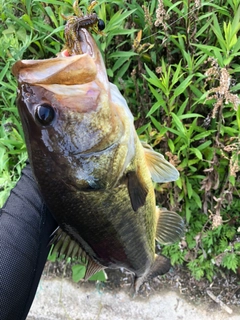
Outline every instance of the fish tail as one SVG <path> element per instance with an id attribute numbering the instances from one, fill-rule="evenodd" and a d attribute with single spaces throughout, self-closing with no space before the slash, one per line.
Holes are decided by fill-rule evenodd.
<path id="1" fill-rule="evenodd" d="M 136 277 L 135 280 L 134 285 L 135 293 L 137 293 L 140 287 L 143 283 L 152 279 L 156 277 L 164 274 L 168 272 L 171 267 L 171 265 L 170 260 L 166 257 L 162 255 L 155 255 L 155 259 L 148 273 L 145 275 L 141 277 Z"/>

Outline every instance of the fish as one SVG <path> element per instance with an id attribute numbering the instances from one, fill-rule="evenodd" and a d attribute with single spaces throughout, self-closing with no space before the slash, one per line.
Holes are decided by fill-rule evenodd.
<path id="1" fill-rule="evenodd" d="M 18 82 L 18 92 L 17 105 L 22 124 L 30 162 L 33 172 L 43 198 L 59 225 L 56 244 L 61 253 L 77 255 L 86 263 L 86 280 L 98 270 L 124 268 L 133 273 L 135 281 L 135 289 L 138 290 L 145 281 L 168 272 L 171 266 L 170 260 L 163 255 L 155 255 L 155 240 L 167 245 L 180 240 L 184 232 L 184 222 L 180 215 L 172 211 L 156 206 L 154 183 L 163 183 L 177 180 L 179 176 L 178 170 L 148 144 L 140 141 L 134 126 L 134 119 L 125 99 L 117 87 L 108 80 L 105 64 L 94 39 L 88 29 L 79 28 L 78 37 L 81 53 L 64 50 L 57 57 L 44 60 L 18 60 L 13 66 L 12 71 Z"/>

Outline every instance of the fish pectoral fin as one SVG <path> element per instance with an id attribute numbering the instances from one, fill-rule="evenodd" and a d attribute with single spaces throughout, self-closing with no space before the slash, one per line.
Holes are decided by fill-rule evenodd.
<path id="1" fill-rule="evenodd" d="M 156 207 L 158 218 L 156 234 L 156 240 L 163 244 L 171 244 L 180 240 L 180 239 L 183 235 L 185 230 L 185 227 L 184 222 L 180 215 L 179 216 L 176 212 L 170 211 Z"/>
<path id="2" fill-rule="evenodd" d="M 171 164 L 159 153 L 158 153 L 151 148 L 151 146 L 144 142 L 141 142 L 144 149 L 145 157 L 147 164 L 148 167 L 153 181 L 158 183 L 162 183 L 166 182 L 175 181 L 179 178 L 179 173 L 177 169 Z"/>
<path id="3" fill-rule="evenodd" d="M 87 280 L 96 273 L 106 268 L 100 264 L 99 264 L 92 259 L 76 241 L 72 239 L 69 235 L 60 228 L 58 228 L 55 233 L 53 239 L 51 240 L 51 244 L 55 244 L 53 249 L 52 254 L 56 253 L 58 257 L 65 256 L 65 259 L 69 258 L 76 258 L 80 260 L 86 266 L 86 270 L 84 278 L 84 280 Z"/>
<path id="4" fill-rule="evenodd" d="M 168 272 L 171 267 L 171 265 L 170 260 L 166 257 L 162 255 L 155 255 L 155 259 L 149 271 L 145 276 L 141 277 L 135 279 L 134 288 L 135 288 L 135 292 L 139 292 L 138 291 L 140 287 L 144 282 L 148 281 L 153 278 L 164 274 Z"/>
<path id="5" fill-rule="evenodd" d="M 132 206 L 133 210 L 136 211 L 145 204 L 147 193 L 148 195 L 148 188 L 144 182 L 140 175 L 136 174 L 138 173 L 134 171 L 130 171 L 127 173 L 128 183 L 128 190 Z"/>

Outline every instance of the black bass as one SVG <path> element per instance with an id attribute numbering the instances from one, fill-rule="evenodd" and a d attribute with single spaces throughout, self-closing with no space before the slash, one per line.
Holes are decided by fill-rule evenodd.
<path id="1" fill-rule="evenodd" d="M 125 100 L 115 85 L 111 84 L 108 80 L 104 63 L 97 45 L 87 29 L 78 29 L 82 54 L 69 55 L 63 52 L 56 58 L 45 60 L 28 60 L 18 61 L 13 67 L 13 72 L 19 82 L 17 103 L 22 122 L 31 165 L 37 182 L 47 205 L 58 222 L 61 229 L 81 247 L 80 251 L 87 259 L 87 277 L 103 268 L 126 268 L 136 275 L 136 289 L 145 279 L 166 273 L 171 266 L 168 258 L 155 254 L 155 239 L 166 244 L 175 242 L 182 236 L 184 225 L 182 218 L 178 214 L 156 207 L 153 181 L 159 183 L 177 180 L 179 176 L 178 171 L 158 153 L 145 143 L 141 143 L 134 128 L 133 117 Z M 71 254 L 72 249 L 68 247 L 66 251 Z"/>

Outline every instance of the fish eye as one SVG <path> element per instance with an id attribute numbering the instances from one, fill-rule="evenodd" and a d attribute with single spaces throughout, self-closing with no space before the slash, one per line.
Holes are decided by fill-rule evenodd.
<path id="1" fill-rule="evenodd" d="M 35 116 L 38 122 L 43 125 L 46 126 L 51 124 L 55 116 L 55 111 L 53 107 L 49 104 L 48 103 L 44 103 L 42 104 L 37 106 L 35 113 Z"/>
<path id="2" fill-rule="evenodd" d="M 98 28 L 100 31 L 104 30 L 105 26 L 105 24 L 103 20 L 102 19 L 98 19 Z"/>

